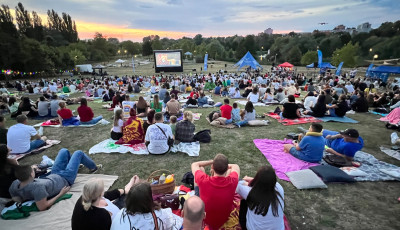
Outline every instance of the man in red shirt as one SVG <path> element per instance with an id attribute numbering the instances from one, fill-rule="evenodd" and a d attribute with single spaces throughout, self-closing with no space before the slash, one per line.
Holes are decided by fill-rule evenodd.
<path id="1" fill-rule="evenodd" d="M 195 162 L 191 165 L 192 172 L 195 178 L 195 189 L 198 194 L 205 204 L 205 209 L 206 215 L 205 222 L 211 229 L 219 229 L 228 219 L 232 211 L 235 192 L 240 174 L 240 169 L 238 165 L 234 164 L 229 164 L 227 157 L 222 154 L 217 154 L 214 160 Z M 211 176 L 206 175 L 204 167 L 211 165 Z"/>
<path id="2" fill-rule="evenodd" d="M 95 124 L 101 120 L 102 118 L 102 116 L 101 115 L 95 118 L 93 118 L 94 116 L 94 114 L 91 108 L 87 106 L 87 102 L 86 98 L 82 98 L 81 101 L 81 105 L 77 110 L 80 118 L 81 124 L 85 124 L 86 125 L 91 124 Z"/>
<path id="3" fill-rule="evenodd" d="M 229 105 L 229 99 L 224 99 L 224 106 L 223 104 L 220 108 L 221 112 L 221 117 L 222 117 L 227 119 L 225 123 L 228 124 L 232 123 L 231 113 L 232 111 L 232 106 Z"/>

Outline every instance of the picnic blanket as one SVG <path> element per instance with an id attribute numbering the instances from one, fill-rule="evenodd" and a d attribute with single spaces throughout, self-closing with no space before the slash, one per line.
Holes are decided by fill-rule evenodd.
<path id="1" fill-rule="evenodd" d="M 390 156 L 398 160 L 400 160 L 400 152 L 395 150 L 394 150 L 384 147 L 380 146 L 382 147 L 380 147 L 381 151 Z"/>
<path id="2" fill-rule="evenodd" d="M 322 122 L 322 121 L 316 118 L 311 116 L 303 117 L 296 119 L 286 119 L 286 118 L 282 120 L 281 121 L 280 116 L 279 114 L 271 113 L 265 113 L 265 115 L 275 119 L 280 123 L 285 126 L 301 124 L 317 122 Z"/>
<path id="3" fill-rule="evenodd" d="M 368 174 L 368 176 L 362 177 L 355 177 L 354 179 L 358 181 L 391 181 L 396 180 L 400 181 L 400 179 L 391 176 L 383 172 L 383 171 L 387 170 L 388 171 L 394 171 L 396 170 L 400 172 L 400 167 L 384 162 L 378 160 L 372 155 L 362 151 L 357 151 L 353 160 L 361 163 L 361 166 L 358 168 Z"/>
<path id="4" fill-rule="evenodd" d="M 321 117 L 317 119 L 324 121 L 322 122 L 329 122 L 329 121 L 345 123 L 359 123 L 359 122 L 350 118 L 345 116 L 343 117 L 339 117 L 323 116 L 325 117 Z"/>
<path id="5" fill-rule="evenodd" d="M 129 152 L 130 153 L 138 155 L 148 155 L 149 153 L 144 143 L 133 145 L 121 145 L 115 144 L 116 141 L 111 139 L 107 139 L 94 146 L 89 150 L 89 154 L 104 153 L 122 153 L 124 154 Z M 190 156 L 199 156 L 200 150 L 200 142 L 182 143 L 182 142 L 174 145 L 171 149 L 171 152 L 175 153 L 178 152 L 182 152 L 187 154 Z"/>
<path id="6" fill-rule="evenodd" d="M 106 125 L 110 123 L 110 122 L 104 119 L 103 119 L 98 122 L 99 123 L 93 124 L 89 124 L 91 125 L 86 124 L 82 124 L 77 126 L 76 125 L 62 126 L 60 124 L 58 120 L 56 121 L 48 120 L 44 122 L 33 125 L 33 127 L 41 127 L 39 126 L 48 127 L 57 127 L 55 128 L 64 127 L 92 127 L 98 124 Z"/>
<path id="7" fill-rule="evenodd" d="M 11 154 L 7 157 L 10 159 L 14 159 L 18 161 L 20 159 L 21 159 L 26 156 L 30 154 L 36 154 L 41 152 L 48 148 L 53 147 L 51 146 L 56 145 L 62 142 L 58 140 L 46 140 L 46 145 L 39 148 L 31 151 L 27 153 L 13 155 Z"/>
<path id="8" fill-rule="evenodd" d="M 231 129 L 239 127 L 235 125 L 231 123 L 231 124 L 224 125 L 218 124 L 211 124 L 211 123 L 208 117 L 206 119 L 209 123 L 211 125 L 215 127 L 222 128 L 224 128 Z"/>
<path id="9" fill-rule="evenodd" d="M 284 144 L 291 144 L 293 140 L 281 140 L 259 139 L 252 140 L 255 145 L 267 159 L 271 165 L 275 170 L 276 174 L 278 178 L 283 180 L 290 181 L 288 177 L 286 176 L 286 172 L 296 171 L 311 168 L 309 167 L 320 165 L 316 163 L 311 163 L 303 161 L 294 157 L 290 154 L 284 152 L 283 147 Z"/>
<path id="10" fill-rule="evenodd" d="M 258 102 L 257 103 L 253 103 L 253 106 L 259 106 L 263 107 L 268 106 L 264 103 Z M 242 105 L 246 105 L 248 101 L 246 100 L 247 101 L 243 100 L 237 100 L 239 101 L 234 101 L 237 103 Z"/>
<path id="11" fill-rule="evenodd" d="M 58 229 L 59 230 L 67 230 L 71 229 L 71 218 L 74 207 L 82 192 L 84 184 L 89 180 L 93 178 L 101 178 L 104 182 L 104 188 L 106 192 L 111 186 L 118 178 L 118 176 L 107 175 L 97 174 L 78 174 L 75 183 L 71 188 L 68 194 L 72 194 L 72 197 L 69 199 L 61 201 L 57 204 L 51 207 L 49 210 L 40 212 L 32 212 L 28 218 L 16 220 L 6 220 L 0 219 L 0 226 L 4 226 L 4 229 L 11 230 L 31 229 L 50 230 Z"/>
<path id="12" fill-rule="evenodd" d="M 398 108 L 396 108 L 393 110 L 386 116 L 379 119 L 380 121 L 389 122 L 390 124 L 397 125 L 400 121 L 400 107 Z"/>
<path id="13" fill-rule="evenodd" d="M 369 114 L 370 113 L 382 116 L 384 117 L 388 115 L 389 114 L 376 112 L 372 110 L 369 110 Z"/>

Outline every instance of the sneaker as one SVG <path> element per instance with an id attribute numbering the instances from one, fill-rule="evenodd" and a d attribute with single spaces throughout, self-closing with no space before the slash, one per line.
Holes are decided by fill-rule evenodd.
<path id="1" fill-rule="evenodd" d="M 100 168 L 101 170 L 103 166 L 102 165 L 102 164 L 97 164 L 95 169 L 90 170 L 90 171 L 91 174 L 96 173 Z"/>
<path id="2" fill-rule="evenodd" d="M 392 144 L 396 144 L 396 143 L 399 139 L 399 137 L 396 132 L 393 132 L 391 135 L 391 142 Z"/>

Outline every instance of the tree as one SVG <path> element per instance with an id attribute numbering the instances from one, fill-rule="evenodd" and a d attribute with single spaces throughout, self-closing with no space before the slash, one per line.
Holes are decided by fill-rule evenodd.
<path id="1" fill-rule="evenodd" d="M 358 56 L 357 55 L 359 51 L 359 45 L 357 44 L 354 45 L 350 42 L 344 46 L 340 49 L 336 49 L 333 54 L 332 57 L 332 64 L 337 65 L 341 62 L 344 62 L 344 67 L 355 67 L 357 63 Z"/>
<path id="2" fill-rule="evenodd" d="M 17 7 L 15 7 L 16 15 L 16 20 L 18 27 L 20 33 L 23 34 L 27 35 L 29 37 L 27 33 L 32 32 L 30 31 L 33 27 L 32 26 L 32 20 L 27 10 L 26 11 L 22 3 L 18 3 Z"/>
<path id="3" fill-rule="evenodd" d="M 203 39 L 203 38 L 201 34 L 197 34 L 193 39 L 195 44 L 198 45 L 200 45 L 202 43 Z"/>
<path id="4" fill-rule="evenodd" d="M 295 65 L 301 64 L 300 63 L 302 57 L 302 54 L 298 46 L 293 46 L 288 53 L 288 57 L 287 60 L 291 63 Z"/>
<path id="5" fill-rule="evenodd" d="M 148 41 L 144 41 L 142 45 L 142 55 L 144 56 L 148 56 L 152 54 L 153 52 L 152 45 L 150 40 L 146 40 Z"/>
<path id="6" fill-rule="evenodd" d="M 210 58 L 212 58 L 216 59 L 218 55 L 220 57 L 221 57 L 224 50 L 224 48 L 218 40 L 214 40 L 209 44 L 207 46 L 207 50 Z"/>
<path id="7" fill-rule="evenodd" d="M 152 50 L 162 50 L 162 45 L 159 38 L 157 39 L 152 40 L 151 44 Z"/>
<path id="8" fill-rule="evenodd" d="M 74 66 L 75 65 L 83 64 L 86 60 L 86 58 L 80 50 L 76 49 L 72 50 L 71 50 L 69 54 L 71 58 L 74 62 Z"/>
<path id="9" fill-rule="evenodd" d="M 301 59 L 301 63 L 302 65 L 306 65 L 317 62 L 318 60 L 318 56 L 317 51 L 309 51 L 305 53 Z"/>

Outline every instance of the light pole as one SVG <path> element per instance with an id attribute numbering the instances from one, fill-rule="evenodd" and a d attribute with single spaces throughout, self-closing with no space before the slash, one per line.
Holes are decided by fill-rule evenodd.
<path id="1" fill-rule="evenodd" d="M 127 58 L 127 50 L 124 50 L 124 52 Z"/>
<path id="2" fill-rule="evenodd" d="M 378 55 L 376 53 L 373 57 L 373 64 L 375 60 L 376 59 L 378 58 Z"/>
<path id="3" fill-rule="evenodd" d="M 276 55 L 275 53 L 275 62 L 274 63 L 276 64 L 277 53 Z"/>

